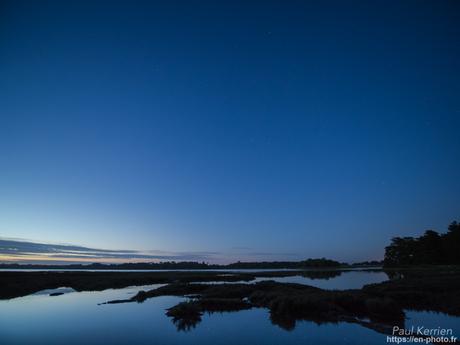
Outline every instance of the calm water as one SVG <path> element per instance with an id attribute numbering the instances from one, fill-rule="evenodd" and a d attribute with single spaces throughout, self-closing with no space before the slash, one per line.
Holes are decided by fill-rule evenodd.
<path id="1" fill-rule="evenodd" d="M 282 272 L 289 271 L 297 271 L 300 269 L 211 269 L 207 270 L 199 269 L 177 269 L 173 270 L 167 269 L 134 270 L 126 269 L 128 270 L 118 269 L 114 270 L 108 269 L 101 270 L 87 269 L 43 269 L 0 269 L 0 272 L 80 272 L 78 271 L 87 272 L 245 272 L 249 273 L 254 272 L 269 272 L 278 271 Z M 337 269 L 334 271 L 349 271 L 364 270 L 362 271 L 370 270 L 381 269 L 381 267 L 368 267 L 364 268 L 349 268 Z M 306 271 L 317 271 L 317 269 L 303 269 Z"/>
<path id="2" fill-rule="evenodd" d="M 270 280 L 283 283 L 292 283 L 303 284 L 318 287 L 322 289 L 333 290 L 358 289 L 362 288 L 365 284 L 379 283 L 389 279 L 387 274 L 381 271 L 377 272 L 373 271 L 336 271 L 333 277 L 325 278 L 315 278 L 299 275 L 283 277 L 258 277 L 251 281 L 239 281 L 229 282 L 221 281 L 199 282 L 205 284 L 231 284 L 246 283 L 251 284 L 263 281 L 268 281 Z"/>
<path id="3" fill-rule="evenodd" d="M 68 288 L 59 289 L 65 295 L 50 297 L 49 293 L 56 290 L 47 291 L 24 297 L 0 301 L 0 345 L 30 345 L 41 344 L 45 345 L 64 344 L 72 345 L 93 344 L 166 344 L 205 344 L 347 344 L 387 344 L 386 336 L 357 325 L 344 323 L 318 325 L 312 322 L 298 322 L 295 329 L 288 331 L 272 324 L 267 309 L 255 309 L 231 313 L 217 313 L 203 316 L 202 322 L 187 332 L 179 331 L 165 314 L 165 309 L 177 304 L 183 298 L 173 297 L 162 297 L 150 299 L 140 304 L 134 303 L 106 305 L 97 305 L 108 300 L 128 298 L 142 289 L 147 290 L 161 285 L 150 285 L 115 290 L 111 289 L 100 292 L 75 292 Z M 460 334 L 459 319 L 433 313 L 408 312 L 408 325 L 424 325 L 428 327 L 449 327 L 454 329 L 454 334 Z M 325 283 L 335 281 L 346 285 L 351 280 L 357 279 L 354 285 L 362 284 L 364 278 L 355 274 L 360 272 L 349 272 L 328 280 L 313 279 L 313 281 Z M 369 279 L 374 282 L 375 276 L 367 272 Z"/>
<path id="4" fill-rule="evenodd" d="M 377 272 L 371 271 L 345 271 L 343 272 L 337 272 L 337 276 L 325 279 L 317 278 L 313 278 L 302 276 L 277 277 L 271 278 L 257 277 L 253 282 L 257 282 L 267 280 L 272 280 L 284 283 L 295 283 L 304 284 L 330 290 L 335 289 L 361 289 L 365 284 L 378 283 L 388 280 L 387 274 L 381 271 Z"/>

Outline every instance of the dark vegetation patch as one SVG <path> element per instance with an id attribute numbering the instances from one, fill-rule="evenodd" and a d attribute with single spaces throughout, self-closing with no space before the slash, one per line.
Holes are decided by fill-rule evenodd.
<path id="1" fill-rule="evenodd" d="M 203 313 L 234 311 L 256 307 L 269 309 L 271 322 L 287 330 L 294 329 L 297 320 L 306 320 L 318 323 L 329 323 L 346 322 L 355 323 L 382 333 L 391 334 L 392 326 L 404 327 L 405 309 L 424 310 L 442 312 L 455 316 L 460 316 L 460 272 L 458 268 L 445 268 L 443 269 L 427 269 L 419 270 L 409 269 L 388 272 L 396 279 L 387 282 L 368 285 L 358 290 L 325 290 L 300 284 L 277 283 L 273 281 L 260 282 L 256 284 L 217 284 L 174 283 L 149 291 L 142 291 L 130 299 L 122 301 L 113 301 L 108 303 L 131 302 L 142 302 L 149 298 L 160 296 L 193 296 L 195 297 L 168 309 L 167 313 L 179 330 L 187 330 L 197 325 L 201 320 Z"/>
<path id="2" fill-rule="evenodd" d="M 159 296 L 186 296 L 193 295 L 195 298 L 177 305 L 169 309 L 167 313 L 179 330 L 187 330 L 199 323 L 204 312 L 220 312 L 241 310 L 256 307 L 269 309 L 272 322 L 286 329 L 293 329 L 297 320 L 310 320 L 318 323 L 329 322 L 352 321 L 366 318 L 374 322 L 387 324 L 389 328 L 396 324 L 401 325 L 404 320 L 404 314 L 402 306 L 389 298 L 385 297 L 370 296 L 359 290 L 331 291 L 300 284 L 279 283 L 272 281 L 265 281 L 254 284 L 198 284 L 190 283 L 170 284 L 148 292 L 142 291 L 126 302 L 142 302 L 146 299 Z M 108 303 L 117 303 L 121 301 L 113 301 Z"/>
<path id="3" fill-rule="evenodd" d="M 121 288 L 138 285 L 163 284 L 168 284 L 176 282 L 209 281 L 249 281 L 254 279 L 254 276 L 242 273 L 229 276 L 220 276 L 218 272 L 114 272 L 45 272 L 0 272 L 0 299 L 6 299 L 23 296 L 47 289 L 55 289 L 63 286 L 67 286 L 79 291 L 100 291 L 111 288 Z"/>
<path id="4" fill-rule="evenodd" d="M 148 291 L 141 291 L 130 299 L 113 301 L 107 303 L 142 302 L 149 298 L 168 295 L 185 297 L 189 299 L 169 309 L 167 313 L 179 330 L 186 330 L 198 324 L 201 320 L 203 313 L 227 312 L 253 308 L 268 308 L 272 323 L 286 329 L 293 329 L 298 320 L 307 320 L 319 323 L 330 322 L 352 322 L 388 335 L 394 325 L 404 327 L 404 310 L 409 309 L 441 312 L 460 317 L 460 268 L 456 266 L 437 266 L 435 267 L 394 269 L 385 270 L 391 280 L 383 283 L 366 285 L 362 289 L 338 291 L 326 290 L 300 284 L 277 283 L 273 281 L 266 281 L 255 284 L 234 283 L 230 284 L 209 284 L 216 281 L 223 282 L 250 281 L 258 277 L 280 277 L 301 275 L 324 279 L 339 275 L 341 271 L 320 272 L 304 271 L 263 272 L 223 274 L 219 272 L 26 272 L 0 272 L 0 298 L 8 298 L 26 295 L 40 290 L 57 288 L 64 286 L 71 287 L 77 291 L 92 290 L 99 290 L 137 285 L 167 284 L 159 288 Z"/>
<path id="5" fill-rule="evenodd" d="M 362 289 L 364 293 L 381 298 L 385 297 L 393 300 L 402 305 L 405 309 L 435 311 L 444 313 L 455 316 L 460 316 L 460 268 L 457 266 L 434 267 L 422 269 L 414 269 L 409 268 L 390 271 L 386 271 L 391 280 L 377 284 L 366 285 Z"/>
<path id="6" fill-rule="evenodd" d="M 206 297 L 194 301 L 182 302 L 168 309 L 166 313 L 167 316 L 171 317 L 178 330 L 185 331 L 195 327 L 199 323 L 204 312 L 212 313 L 217 312 L 233 312 L 252 308 L 251 304 L 239 298 L 212 298 Z"/>
<path id="7" fill-rule="evenodd" d="M 71 287 L 77 291 L 99 291 L 110 288 L 123 288 L 128 286 L 158 284 L 169 284 L 177 282 L 224 282 L 251 281 L 258 277 L 282 277 L 299 275 L 315 279 L 329 279 L 340 275 L 343 271 L 337 270 L 321 271 L 315 270 L 301 271 L 275 271 L 246 273 L 238 272 L 232 272 L 232 274 L 224 274 L 218 271 L 196 271 L 192 272 L 180 271 L 158 272 L 108 272 L 104 271 L 92 272 L 77 271 L 75 272 L 64 271 L 20 272 L 0 272 L 0 299 L 5 299 L 24 296 L 41 290 L 58 288 L 64 286 Z"/>
<path id="8" fill-rule="evenodd" d="M 371 265 L 375 265 L 382 266 L 380 261 L 358 263 L 351 265 L 324 258 L 315 259 L 311 258 L 300 261 L 274 261 L 252 262 L 237 262 L 225 265 L 213 264 L 202 262 L 180 261 L 156 262 L 109 264 L 96 263 L 88 264 L 52 265 L 5 263 L 0 263 L 0 268 L 5 269 L 59 269 L 63 270 L 67 269 L 80 270 L 148 270 L 206 270 L 229 269 L 310 269 L 318 268 L 327 269 L 332 268 L 357 267 L 355 266 L 363 267 Z M 8 247 L 15 247 L 19 250 L 24 249 L 16 246 L 19 244 L 24 244 L 24 242 L 15 242 L 13 243 L 3 243 L 3 249 L 11 249 Z M 0 239 L 0 251 L 2 248 L 2 242 Z"/>
<path id="9" fill-rule="evenodd" d="M 393 238 L 391 244 L 385 248 L 385 254 L 384 265 L 387 267 L 399 267 L 403 265 L 411 266 L 430 265 L 460 265 L 460 223 L 455 221 L 450 224 L 446 233 L 439 233 L 433 230 L 427 230 L 422 236 L 416 237 L 397 237 Z"/>

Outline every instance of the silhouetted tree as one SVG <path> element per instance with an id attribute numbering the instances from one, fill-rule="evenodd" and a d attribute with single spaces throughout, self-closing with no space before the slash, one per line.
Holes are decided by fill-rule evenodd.
<path id="1" fill-rule="evenodd" d="M 428 230 L 421 236 L 417 238 L 409 237 L 397 237 L 393 238 L 391 244 L 385 248 L 385 253 L 384 266 L 432 264 L 460 264 L 460 223 L 454 222 L 449 225 L 447 234 L 440 234 L 432 230 Z"/>
<path id="2" fill-rule="evenodd" d="M 196 270 L 219 269 L 301 269 L 305 268 L 340 267 L 346 266 L 347 264 L 332 260 L 323 258 L 319 259 L 309 259 L 301 261 L 282 261 L 260 262 L 238 262 L 225 265 L 211 264 L 204 262 L 191 262 L 187 261 L 179 262 L 172 261 L 168 262 L 144 263 L 131 263 L 111 264 L 91 263 L 93 264 L 51 265 L 19 264 L 0 264 L 0 269 L 35 269 L 39 268 L 54 269 L 73 269 L 110 270 L 161 270 L 192 269 Z"/>
<path id="3" fill-rule="evenodd" d="M 446 254 L 448 263 L 456 264 L 460 264 L 460 223 L 454 221 L 449 225 L 447 234 L 444 237 L 444 247 Z"/>
<path id="4" fill-rule="evenodd" d="M 418 238 L 416 257 L 415 258 L 417 264 L 440 264 L 445 262 L 443 256 L 442 243 L 442 239 L 440 235 L 435 231 L 431 230 L 427 230 L 424 235 Z"/>
<path id="5" fill-rule="evenodd" d="M 410 265 L 415 263 L 414 259 L 416 251 L 416 240 L 412 237 L 394 237 L 390 245 L 385 248 L 385 257 L 384 264 L 392 266 L 397 265 Z"/>

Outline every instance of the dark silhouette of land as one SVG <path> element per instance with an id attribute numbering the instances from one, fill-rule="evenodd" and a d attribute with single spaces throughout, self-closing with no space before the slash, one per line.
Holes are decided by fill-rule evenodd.
<path id="1" fill-rule="evenodd" d="M 387 266 L 442 265 L 448 264 L 455 265 L 460 265 L 460 224 L 455 221 L 449 225 L 447 233 L 441 234 L 432 230 L 427 230 L 421 237 L 396 237 L 392 239 L 392 243 L 385 248 L 385 254 L 384 265 Z"/>
<path id="2" fill-rule="evenodd" d="M 311 271 L 305 271 L 300 271 L 246 272 L 223 273 L 218 271 L 204 271 L 134 272 L 107 272 L 103 271 L 93 272 L 76 271 L 66 272 L 43 271 L 33 272 L 0 272 L 0 299 L 5 299 L 23 296 L 47 289 L 55 289 L 61 287 L 70 287 L 77 291 L 99 291 L 111 288 L 122 288 L 130 286 L 134 286 L 156 284 L 167 284 L 179 282 L 183 283 L 194 282 L 227 282 L 246 281 L 248 282 L 257 278 L 262 278 L 295 276 L 299 275 L 313 279 L 327 279 L 338 276 L 343 273 L 339 270 L 319 271 L 315 270 Z"/>
<path id="3" fill-rule="evenodd" d="M 270 310 L 271 321 L 284 329 L 294 329 L 297 320 L 307 320 L 319 323 L 332 322 L 346 322 L 355 323 L 382 333 L 391 334 L 392 327 L 396 325 L 404 327 L 405 309 L 434 311 L 460 317 L 460 267 L 446 267 L 442 269 L 433 269 L 392 271 L 396 279 L 377 284 L 367 285 L 360 289 L 337 291 L 325 290 L 301 284 L 279 283 L 272 281 L 265 281 L 254 284 L 214 284 L 174 283 L 149 291 L 141 291 L 129 300 L 115 300 L 106 303 L 143 302 L 147 299 L 162 296 L 174 296 L 189 297 L 188 301 L 182 302 L 167 310 L 167 314 L 172 320 L 179 330 L 187 330 L 197 325 L 201 320 L 203 313 L 225 312 L 256 308 L 266 308 Z"/>
<path id="4" fill-rule="evenodd" d="M 185 297 L 189 299 L 169 309 L 167 313 L 179 330 L 186 330 L 196 326 L 201 321 L 202 313 L 227 312 L 253 308 L 268 308 L 272 322 L 286 329 L 294 328 L 297 320 L 310 320 L 318 323 L 329 322 L 347 322 L 354 323 L 389 335 L 393 326 L 404 326 L 405 310 L 422 310 L 440 312 L 460 317 L 460 224 L 453 222 L 444 235 L 431 230 L 419 237 L 394 238 L 386 249 L 383 269 L 389 277 L 390 281 L 367 285 L 360 289 L 337 291 L 324 290 L 301 284 L 280 283 L 269 281 L 247 284 L 257 278 L 284 277 L 301 275 L 313 279 L 328 279 L 338 276 L 350 268 L 374 266 L 380 262 L 366 262 L 350 265 L 327 259 L 312 259 L 296 262 L 269 262 L 249 263 L 239 262 L 227 265 L 214 265 L 192 262 L 170 262 L 150 264 L 92 265 L 53 266 L 57 268 L 73 269 L 95 269 L 95 272 L 83 271 L 0 271 L 0 300 L 27 295 L 42 290 L 69 286 L 77 291 L 86 291 L 154 284 L 166 284 L 161 287 L 148 291 L 139 291 L 132 299 L 108 301 L 107 304 L 135 302 L 142 302 L 149 298 L 168 295 Z M 289 269 L 291 270 L 244 272 L 237 269 L 267 269 Z M 161 269 L 170 271 L 136 272 L 135 269 Z M 106 269 L 124 269 L 135 270 L 130 272 L 107 272 Z M 216 269 L 234 269 L 230 272 L 223 272 Z M 179 271 L 179 269 L 193 269 L 197 271 Z M 35 268 L 41 266 L 19 266 Z M 18 266 L 8 265 L 14 269 Z M 212 284 L 219 281 L 223 284 Z"/>
<path id="5" fill-rule="evenodd" d="M 107 264 L 95 263 L 83 265 L 81 264 L 59 265 L 15 264 L 0 264 L 0 269 L 63 269 L 67 270 L 71 269 L 76 270 L 82 269 L 97 270 L 182 270 L 186 269 L 203 270 L 228 269 L 293 269 L 316 268 L 337 268 L 351 266 L 347 264 L 324 258 L 318 259 L 308 259 L 301 261 L 245 262 L 238 262 L 225 265 L 213 264 L 202 262 L 191 262 L 187 261 L 177 262 L 172 261 L 168 262 L 150 263 L 135 263 Z M 360 266 L 381 265 L 381 262 L 374 261 L 357 264 L 353 266 Z"/>
<path id="6" fill-rule="evenodd" d="M 314 279 L 327 279 L 343 274 L 343 270 L 331 269 L 327 271 L 307 271 L 235 272 L 231 273 L 215 271 L 123 272 L 57 272 L 53 271 L 31 272 L 0 272 L 0 298 L 4 299 L 22 296 L 45 289 L 54 289 L 65 286 L 80 291 L 103 290 L 109 288 L 119 288 L 136 285 L 167 284 L 151 291 L 141 291 L 130 299 L 111 301 L 107 303 L 142 302 L 149 298 L 167 295 L 187 297 L 190 299 L 169 309 L 167 313 L 179 330 L 186 330 L 197 325 L 200 321 L 203 313 L 235 311 L 251 308 L 266 308 L 270 310 L 270 317 L 272 322 L 286 329 L 294 328 L 297 320 L 310 320 L 318 323 L 329 322 L 352 322 L 388 335 L 394 325 L 404 326 L 404 310 L 409 309 L 441 312 L 460 317 L 460 266 L 436 266 L 421 268 L 389 268 L 385 270 L 391 280 L 382 283 L 367 285 L 360 289 L 337 291 L 324 290 L 301 284 L 279 283 L 272 281 L 266 281 L 253 284 L 245 284 L 240 282 L 249 282 L 259 277 L 281 277 L 301 275 Z M 232 284 L 211 284 L 217 282 L 235 282 Z"/>

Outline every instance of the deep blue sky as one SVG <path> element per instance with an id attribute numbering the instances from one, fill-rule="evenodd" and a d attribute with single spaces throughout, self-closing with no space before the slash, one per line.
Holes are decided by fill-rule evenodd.
<path id="1" fill-rule="evenodd" d="M 0 8 L 0 236 L 49 243 L 69 243 L 93 248 L 147 250 L 211 254 L 211 261 L 296 259 L 323 256 L 346 261 L 381 259 L 384 247 L 395 235 L 417 235 L 430 227 L 444 232 L 449 222 L 460 217 L 460 5 L 459 1 L 160 1 L 156 2 L 60 1 L 2 1 Z"/>

